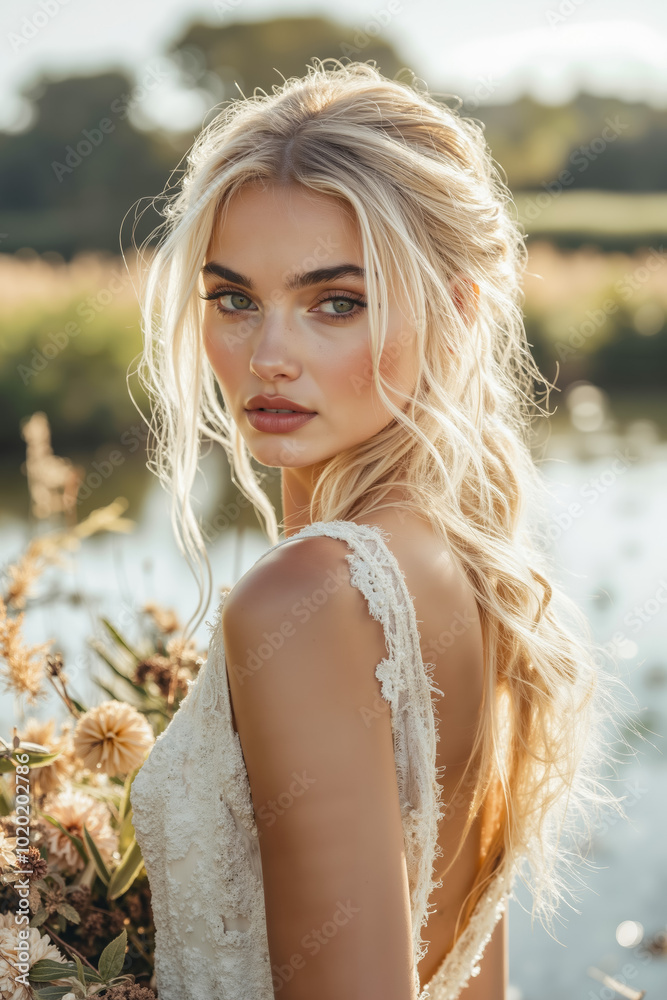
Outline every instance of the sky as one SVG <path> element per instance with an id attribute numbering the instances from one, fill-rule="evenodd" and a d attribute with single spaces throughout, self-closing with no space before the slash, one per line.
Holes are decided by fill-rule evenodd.
<path id="1" fill-rule="evenodd" d="M 457 93 L 465 100 L 499 103 L 527 92 L 548 103 L 567 101 L 579 89 L 667 106 L 667 2 L 658 0 L 539 0 L 336 0 L 335 17 L 358 30 L 362 41 L 381 30 L 430 90 Z M 214 25 L 286 15 L 333 15 L 330 0 L 113 0 L 10 0 L 0 8 L 0 129 L 19 130 L 29 126 L 29 105 L 19 97 L 19 88 L 43 72 L 61 76 L 124 67 L 139 81 L 150 68 L 159 65 L 161 52 L 194 19 Z M 187 128 L 201 121 L 205 112 L 193 94 L 183 95 L 165 74 L 142 109 L 154 124 Z"/>

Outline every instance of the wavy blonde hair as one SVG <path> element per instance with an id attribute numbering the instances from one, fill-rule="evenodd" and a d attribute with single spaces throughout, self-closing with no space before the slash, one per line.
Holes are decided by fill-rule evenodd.
<path id="1" fill-rule="evenodd" d="M 412 85 L 384 78 L 372 64 L 315 59 L 304 78 L 290 78 L 272 94 L 233 100 L 200 133 L 190 151 L 180 190 L 167 201 L 163 236 L 149 266 L 142 302 L 146 346 L 139 371 L 153 402 L 151 467 L 172 492 L 172 520 L 182 550 L 208 580 L 207 605 L 212 575 L 190 497 L 204 439 L 220 442 L 228 455 L 233 481 L 263 516 L 270 542 L 279 541 L 277 520 L 237 426 L 224 409 L 202 343 L 203 304 L 197 293 L 199 275 L 214 227 L 232 196 L 249 182 L 294 183 L 337 198 L 352 209 L 362 237 L 374 384 L 394 420 L 371 438 L 330 458 L 318 472 L 310 507 L 311 521 L 356 518 L 379 509 L 390 492 L 401 486 L 406 495 L 399 507 L 426 513 L 466 575 L 476 595 L 484 635 L 485 687 L 475 745 L 461 783 L 475 767 L 471 805 L 453 865 L 478 814 L 482 814 L 482 854 L 474 884 L 459 914 L 458 937 L 499 864 L 509 856 L 528 863 L 534 913 L 550 924 L 564 892 L 563 867 L 571 869 L 602 808 L 625 812 L 597 774 L 600 761 L 614 761 L 604 722 L 623 714 L 615 685 L 626 686 L 600 668 L 578 609 L 552 584 L 539 529 L 545 486 L 529 450 L 530 419 L 536 408 L 536 384 L 544 384 L 530 354 L 523 325 L 521 280 L 526 258 L 524 238 L 513 216 L 511 199 L 487 148 L 481 127 Z M 389 285 L 400 281 L 414 309 L 413 348 L 419 356 L 418 387 L 402 408 L 391 403 L 378 365 L 386 334 Z"/>

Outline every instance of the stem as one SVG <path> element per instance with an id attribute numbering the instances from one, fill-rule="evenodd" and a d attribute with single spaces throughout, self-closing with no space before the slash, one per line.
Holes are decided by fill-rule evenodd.
<path id="1" fill-rule="evenodd" d="M 67 693 L 64 682 L 61 681 L 63 691 L 61 691 L 56 683 L 56 677 L 49 672 L 47 676 L 59 696 L 64 702 L 70 713 L 76 719 L 80 718 L 81 713 L 76 709 Z"/>
<path id="2" fill-rule="evenodd" d="M 71 945 L 64 942 L 46 923 L 43 926 L 56 942 L 66 949 L 67 949 L 80 958 L 81 961 L 91 968 L 95 973 L 99 971 L 89 962 L 87 958 Z"/>
<path id="3" fill-rule="evenodd" d="M 71 700 L 69 693 L 68 693 L 65 681 L 60 678 L 64 693 L 69 708 L 72 713 L 77 719 L 80 718 L 82 713 L 76 708 Z"/>

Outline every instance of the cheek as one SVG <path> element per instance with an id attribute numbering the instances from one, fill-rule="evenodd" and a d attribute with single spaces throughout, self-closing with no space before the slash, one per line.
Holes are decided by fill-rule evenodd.
<path id="1" fill-rule="evenodd" d="M 343 351 L 338 349 L 327 358 L 323 358 L 321 370 L 327 389 L 327 396 L 332 400 L 345 400 L 346 404 L 345 410 L 350 416 L 361 406 L 371 398 L 372 388 L 372 363 L 370 347 L 367 343 L 360 343 Z"/>
<path id="2" fill-rule="evenodd" d="M 236 370 L 238 366 L 235 353 L 225 342 L 224 338 L 204 326 L 203 333 L 203 346 L 211 368 L 219 384 L 224 396 L 228 399 L 237 378 Z"/>
<path id="3" fill-rule="evenodd" d="M 210 363 L 214 370 L 220 363 L 223 352 L 220 337 L 215 337 L 208 323 L 204 323 L 202 330 L 203 346 Z"/>
<path id="4" fill-rule="evenodd" d="M 375 413 L 381 405 L 379 395 L 373 383 L 373 364 L 370 344 L 367 342 L 343 353 L 339 351 L 324 363 L 323 370 L 330 398 L 346 399 L 350 415 L 362 408 L 372 407 Z M 412 356 L 414 345 L 411 332 L 406 330 L 399 334 L 395 332 L 389 338 L 380 359 L 379 370 L 383 378 L 391 384 L 398 384 L 401 389 L 411 390 L 414 382 L 413 371 L 415 367 Z"/>
<path id="5" fill-rule="evenodd" d="M 419 365 L 417 335 L 414 329 L 403 323 L 392 331 L 392 335 L 388 339 L 380 361 L 380 371 L 386 380 L 395 385 L 402 391 L 412 393 L 415 387 Z"/>

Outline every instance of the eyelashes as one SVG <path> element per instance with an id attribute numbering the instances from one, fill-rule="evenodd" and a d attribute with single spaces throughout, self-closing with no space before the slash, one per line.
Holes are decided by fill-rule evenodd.
<path id="1" fill-rule="evenodd" d="M 345 313 L 336 313 L 326 312 L 321 314 L 338 322 L 343 322 L 358 317 L 367 304 L 361 296 L 355 296 L 347 293 L 343 295 L 331 294 L 319 300 L 317 305 L 332 301 L 343 301 L 352 303 L 354 308 Z M 221 306 L 218 300 L 225 297 L 234 295 L 250 302 L 253 301 L 246 294 L 232 288 L 220 288 L 204 294 L 200 293 L 200 297 L 205 300 L 214 302 L 216 311 L 223 316 L 240 315 L 253 311 L 246 308 L 238 309 L 229 309 Z"/>

